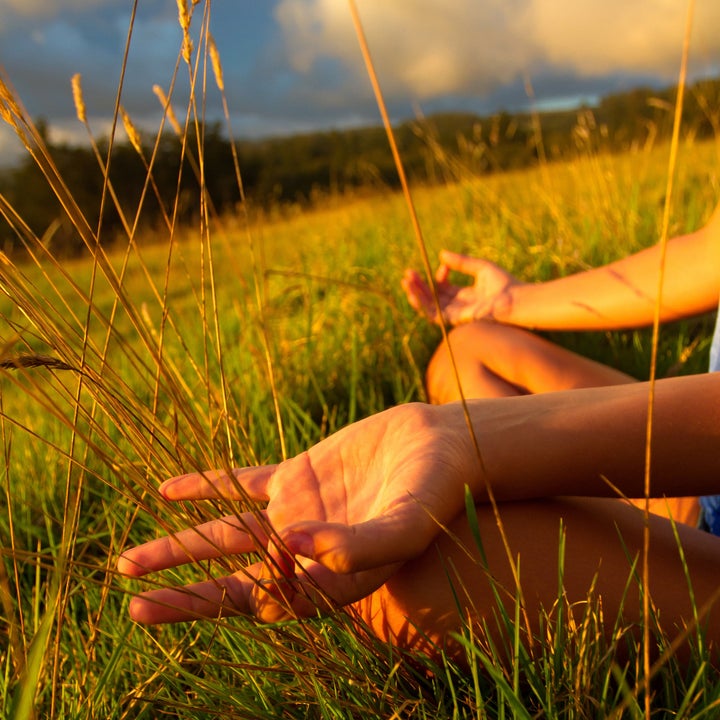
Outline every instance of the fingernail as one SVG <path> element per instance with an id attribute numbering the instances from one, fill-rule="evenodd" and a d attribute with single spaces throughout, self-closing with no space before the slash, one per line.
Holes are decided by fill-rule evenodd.
<path id="1" fill-rule="evenodd" d="M 176 477 L 167 480 L 162 483 L 159 488 L 160 494 L 167 499 L 172 499 L 172 492 L 173 488 L 177 485 L 178 480 L 183 479 L 180 477 Z"/>
<path id="2" fill-rule="evenodd" d="M 125 556 L 125 554 L 121 554 L 118 558 L 116 564 L 117 571 L 122 575 L 128 576 L 133 574 L 133 570 L 135 569 L 136 565 L 131 559 Z"/>
<path id="3" fill-rule="evenodd" d="M 279 582 L 275 579 L 269 578 L 261 578 L 257 580 L 258 586 L 266 593 L 277 600 L 287 599 L 292 590 L 290 585 L 287 583 Z"/>
<path id="4" fill-rule="evenodd" d="M 314 556 L 314 541 L 312 537 L 305 533 L 292 533 L 286 538 L 285 543 L 288 550 L 294 555 L 299 555 L 304 557 L 311 558 Z"/>

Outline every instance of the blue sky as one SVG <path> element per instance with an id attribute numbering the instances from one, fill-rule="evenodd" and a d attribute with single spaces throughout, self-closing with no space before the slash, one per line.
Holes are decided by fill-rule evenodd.
<path id="1" fill-rule="evenodd" d="M 676 82 L 687 6 L 682 0 L 386 0 L 356 0 L 381 81 L 394 118 L 461 108 L 484 114 L 527 107 L 526 78 L 530 78 L 539 107 L 557 106 L 644 84 L 664 85 Z M 221 55 L 235 135 L 249 137 L 378 122 L 378 117 L 345 0 L 211 0 L 210 26 Z M 33 117 L 45 116 L 56 139 L 80 142 L 85 134 L 75 117 L 69 80 L 80 72 L 93 131 L 102 136 L 109 129 L 133 0 L 0 0 L 0 65 Z M 139 0 L 122 100 L 137 125 L 150 130 L 157 129 L 161 113 L 152 85 L 169 86 L 182 40 L 176 0 Z M 691 77 L 720 74 L 720 1 L 696 0 L 691 58 Z M 0 163 L 10 162 L 18 150 L 6 127 L 0 127 Z M 176 109 L 180 114 L 188 95 L 187 68 L 183 68 L 176 89 Z M 208 118 L 221 119 L 220 98 L 214 87 L 206 95 Z M 194 6 L 193 31 L 197 37 L 207 5 L 205 0 Z"/>

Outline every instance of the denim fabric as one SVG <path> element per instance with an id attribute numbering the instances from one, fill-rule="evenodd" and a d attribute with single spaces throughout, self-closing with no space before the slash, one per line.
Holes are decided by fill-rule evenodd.
<path id="1" fill-rule="evenodd" d="M 710 363 L 709 368 L 710 372 L 716 371 L 720 371 L 720 312 L 719 310 L 710 353 Z"/>
<path id="2" fill-rule="evenodd" d="M 720 536 L 720 495 L 706 496 L 699 498 L 701 509 L 701 526 L 713 534 Z M 720 312 L 718 312 L 718 317 L 711 347 L 709 371 L 711 372 L 720 371 Z"/>
<path id="3" fill-rule="evenodd" d="M 714 495 L 712 496 L 700 496 L 699 501 L 701 509 L 701 515 L 699 524 L 700 528 L 720 537 L 720 495 Z"/>

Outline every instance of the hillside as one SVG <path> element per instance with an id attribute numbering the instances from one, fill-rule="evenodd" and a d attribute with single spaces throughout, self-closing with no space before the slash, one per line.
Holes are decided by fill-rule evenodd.
<path id="1" fill-rule="evenodd" d="M 398 144 L 409 176 L 416 182 L 429 184 L 452 180 L 465 173 L 479 175 L 521 168 L 590 152 L 615 152 L 648 145 L 670 136 L 676 88 L 662 90 L 640 89 L 604 97 L 596 106 L 561 112 L 511 114 L 502 112 L 486 117 L 464 113 L 447 113 L 402 123 L 396 129 Z M 377 190 L 396 187 L 397 176 L 382 127 L 343 129 L 255 141 L 238 141 L 237 150 L 245 193 L 252 206 L 265 208 L 286 203 L 307 203 L 320 196 L 369 188 Z M 206 188 L 217 213 L 233 212 L 240 200 L 230 141 L 223 136 L 219 124 L 202 128 L 200 137 L 191 137 L 183 164 L 180 140 L 168 134 L 158 140 L 153 159 L 154 188 L 146 192 L 146 164 L 152 156 L 156 138 L 145 136 L 142 160 L 130 144 L 118 144 L 112 153 L 110 177 L 120 208 L 133 218 L 144 194 L 141 222 L 154 227 L 171 211 L 180 183 L 178 218 L 189 221 L 198 215 L 197 169 L 193 159 L 201 142 Z M 53 225 L 55 250 L 73 254 L 80 245 L 29 154 L 20 166 L 0 174 L 0 191 L 8 204 L 36 234 L 42 235 Z M 87 147 L 49 145 L 55 163 L 92 226 L 97 226 L 104 178 L 93 152 Z M 700 138 L 720 135 L 720 79 L 701 81 L 690 87 L 685 98 L 683 134 Z M 21 230 L 0 218 L 0 241 L 6 252 L 20 248 Z M 120 214 L 109 202 L 102 222 L 106 243 L 111 241 L 120 226 Z M 107 140 L 98 148 L 104 157 L 107 153 Z M 47 138 L 47 125 L 39 123 Z"/>

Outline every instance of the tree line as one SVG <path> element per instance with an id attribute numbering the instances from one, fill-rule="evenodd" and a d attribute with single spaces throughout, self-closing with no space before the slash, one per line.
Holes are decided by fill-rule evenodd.
<path id="1" fill-rule="evenodd" d="M 402 123 L 394 131 L 407 174 L 414 182 L 433 183 L 455 180 L 460 173 L 484 174 L 528 167 L 541 162 L 569 158 L 585 152 L 616 152 L 668 138 L 672 128 L 676 88 L 672 87 L 661 91 L 645 88 L 603 97 L 597 105 L 561 112 L 478 115 L 467 113 L 445 113 Z M 268 208 L 288 203 L 310 203 L 319 196 L 354 191 L 360 188 L 385 189 L 397 187 L 397 173 L 381 126 L 338 131 L 334 130 L 252 141 L 238 141 L 235 146 L 246 202 L 252 207 Z M 144 197 L 141 224 L 159 228 L 174 213 L 182 223 L 194 220 L 200 211 L 198 155 L 202 155 L 206 195 L 216 213 L 235 212 L 241 199 L 232 146 L 218 124 L 200 127 L 200 137 L 189 136 L 184 147 L 174 134 L 144 138 L 142 158 L 130 143 L 115 144 L 111 155 L 109 177 L 119 205 L 132 224 L 140 201 Z M 80 250 L 80 242 L 29 153 L 20 164 L 0 173 L 0 192 L 31 231 L 41 238 L 52 226 L 54 251 L 72 254 Z M 88 147 L 46 142 L 54 162 L 91 226 L 99 226 L 100 196 L 106 181 L 94 152 Z M 697 138 L 720 137 L 720 78 L 696 82 L 687 91 L 683 115 L 683 133 Z M 113 202 L 104 203 L 103 238 L 112 239 L 122 228 L 122 218 Z M 6 218 L 0 217 L 0 247 L 9 253 L 21 247 L 20 234 Z M 108 141 L 101 141 L 100 156 L 107 158 Z M 38 125 L 47 140 L 47 126 L 41 121 Z M 152 166 L 151 182 L 147 183 L 149 162 Z"/>

